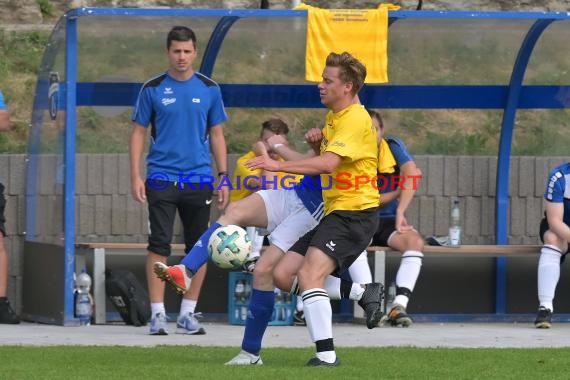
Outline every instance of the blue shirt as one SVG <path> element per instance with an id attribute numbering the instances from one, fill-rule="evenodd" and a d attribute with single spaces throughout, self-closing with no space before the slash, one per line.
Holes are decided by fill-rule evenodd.
<path id="1" fill-rule="evenodd" d="M 227 120 L 220 89 L 217 83 L 200 73 L 195 72 L 190 79 L 182 81 L 172 78 L 168 73 L 164 73 L 146 82 L 141 88 L 132 117 L 133 121 L 144 127 L 151 126 L 151 137 L 147 162 L 147 178 L 156 173 L 162 173 L 167 176 L 170 181 L 177 182 L 183 179 L 187 182 L 200 183 L 200 176 L 212 176 L 210 147 L 208 129 Z"/>
<path id="2" fill-rule="evenodd" d="M 563 222 L 570 227 L 570 162 L 569 162 L 556 167 L 550 172 L 549 177 L 544 195 L 544 199 L 549 202 L 558 203 L 563 203 L 564 209 Z"/>
<path id="3" fill-rule="evenodd" d="M 315 175 L 311 176 L 307 175 L 303 177 L 299 183 L 295 185 L 295 191 L 307 210 L 314 216 L 316 220 L 320 220 L 324 214 L 324 206 L 320 179 L 320 175 Z"/>
<path id="4" fill-rule="evenodd" d="M 399 182 L 394 183 L 395 177 L 400 175 L 400 167 L 406 163 L 413 160 L 413 158 L 408 151 L 403 141 L 395 137 L 389 136 L 384 138 L 388 143 L 391 151 L 396 161 L 393 173 L 378 173 L 381 177 L 378 181 L 378 185 L 380 194 L 390 192 L 396 190 L 399 186 Z M 380 217 L 395 217 L 397 206 L 398 208 L 399 200 L 397 197 L 394 201 L 382 205 L 379 209 L 379 213 Z"/>

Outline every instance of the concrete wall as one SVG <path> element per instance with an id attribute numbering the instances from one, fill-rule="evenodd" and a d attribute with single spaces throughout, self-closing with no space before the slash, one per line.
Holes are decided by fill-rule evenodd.
<path id="1" fill-rule="evenodd" d="M 447 156 L 415 156 L 416 162 L 425 175 L 408 215 L 408 220 L 424 235 L 447 235 L 451 200 L 459 197 L 461 204 L 465 244 L 494 244 L 494 213 L 495 173 L 497 161 L 495 157 Z M 131 197 L 128 156 L 124 154 L 90 154 L 77 156 L 77 202 L 76 213 L 78 242 L 145 242 L 147 231 L 147 207 L 134 202 Z M 568 157 L 513 157 L 511 161 L 509 212 L 509 244 L 538 243 L 538 224 L 543 212 L 542 196 L 548 171 L 557 164 L 567 161 Z M 6 243 L 10 259 L 8 295 L 17 309 L 21 308 L 23 272 L 23 242 L 25 231 L 25 201 L 24 197 L 25 155 L 1 155 L 0 160 L 0 175 L 6 187 L 7 206 L 6 210 L 7 234 Z M 176 223 L 175 242 L 181 242 L 180 224 Z M 237 155 L 230 155 L 230 162 L 234 163 Z M 218 211 L 212 210 L 212 218 L 216 218 Z M 45 220 L 46 225 L 53 221 Z"/>

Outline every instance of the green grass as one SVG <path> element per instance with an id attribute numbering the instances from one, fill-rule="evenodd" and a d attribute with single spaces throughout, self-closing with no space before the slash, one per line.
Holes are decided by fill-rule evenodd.
<path id="1" fill-rule="evenodd" d="M 339 368 L 308 368 L 303 365 L 313 354 L 312 348 L 265 348 L 262 353 L 264 365 L 257 367 L 231 367 L 222 365 L 239 351 L 234 347 L 161 346 L 149 348 L 135 347 L 94 347 L 72 346 L 38 347 L 0 346 L 1 374 L 2 379 L 51 379 L 70 378 L 93 379 L 204 379 L 249 379 L 253 378 L 274 379 L 387 379 L 562 379 L 568 378 L 567 365 L 570 348 L 542 349 L 469 349 L 425 348 L 338 348 L 337 352 L 342 362 Z"/>

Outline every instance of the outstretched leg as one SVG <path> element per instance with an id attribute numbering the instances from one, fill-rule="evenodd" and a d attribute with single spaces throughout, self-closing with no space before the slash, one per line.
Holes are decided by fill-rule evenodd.
<path id="1" fill-rule="evenodd" d="M 165 263 L 159 262 L 154 263 L 154 271 L 157 277 L 168 283 L 178 292 L 182 294 L 186 293 L 190 287 L 192 277 L 208 260 L 208 241 L 215 230 L 220 227 L 231 224 L 263 227 L 267 227 L 267 217 L 265 209 L 265 204 L 260 195 L 255 193 L 237 202 L 230 204 L 223 215 L 204 232 L 187 254 L 180 264 L 168 267 Z"/>

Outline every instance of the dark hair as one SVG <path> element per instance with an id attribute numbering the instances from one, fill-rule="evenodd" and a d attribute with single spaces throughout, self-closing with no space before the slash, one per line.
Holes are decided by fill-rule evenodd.
<path id="1" fill-rule="evenodd" d="M 280 119 L 276 118 L 272 118 L 267 120 L 262 123 L 262 127 L 261 129 L 260 136 L 262 135 L 264 130 L 268 130 L 278 135 L 287 135 L 289 131 L 289 127 L 288 126 L 285 122 Z"/>
<path id="2" fill-rule="evenodd" d="M 333 67 L 339 67 L 339 78 L 346 83 L 350 81 L 353 85 L 352 94 L 356 95 L 363 86 L 367 73 L 366 68 L 360 61 L 347 52 L 340 53 L 342 54 L 334 53 L 330 53 L 327 57 L 326 62 L 326 66 Z"/>
<path id="3" fill-rule="evenodd" d="M 195 49 L 196 45 L 196 36 L 193 30 L 187 27 L 183 26 L 175 26 L 168 32 L 166 43 L 167 47 L 167 51 L 169 49 L 173 41 L 192 41 Z"/>
<path id="4" fill-rule="evenodd" d="M 378 122 L 380 128 L 382 128 L 384 127 L 382 118 L 381 117 L 380 113 L 374 110 L 366 108 L 366 110 L 369 114 L 372 119 L 374 119 L 375 118 Z"/>

